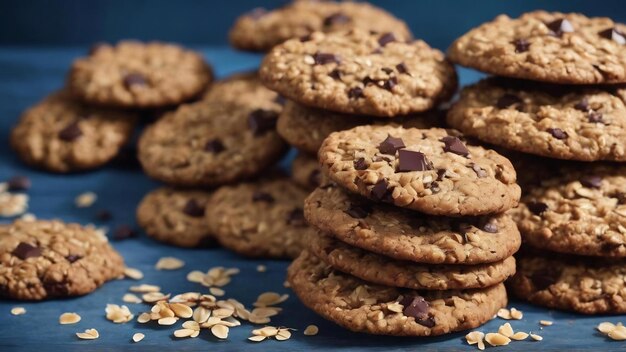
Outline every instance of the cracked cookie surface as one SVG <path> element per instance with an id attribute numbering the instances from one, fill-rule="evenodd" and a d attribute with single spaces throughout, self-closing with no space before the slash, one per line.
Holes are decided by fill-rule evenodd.
<path id="1" fill-rule="evenodd" d="M 588 18 L 582 14 L 534 11 L 513 19 L 503 15 L 470 31 L 455 41 L 448 50 L 449 58 L 456 63 L 496 75 L 564 84 L 626 83 L 626 48 L 624 44 L 625 26 L 605 17 Z"/>

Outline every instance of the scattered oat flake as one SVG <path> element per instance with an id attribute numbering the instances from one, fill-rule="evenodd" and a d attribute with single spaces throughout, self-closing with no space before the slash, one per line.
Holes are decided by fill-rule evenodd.
<path id="1" fill-rule="evenodd" d="M 211 331 L 214 336 L 220 339 L 227 339 L 229 331 L 229 328 L 224 325 L 220 324 L 211 327 Z"/>
<path id="2" fill-rule="evenodd" d="M 470 346 L 476 344 L 479 350 L 483 350 L 485 349 L 484 340 L 484 333 L 479 331 L 472 331 L 466 335 L 466 340 Z"/>
<path id="3" fill-rule="evenodd" d="M 279 304 L 285 301 L 289 298 L 288 294 L 281 295 L 275 292 L 265 292 L 258 296 L 257 300 L 253 305 L 256 307 L 265 307 L 274 305 Z"/>
<path id="4" fill-rule="evenodd" d="M 498 330 L 498 333 L 502 335 L 510 338 L 514 333 L 514 332 L 510 323 L 506 323 L 502 325 L 501 325 Z"/>
<path id="5" fill-rule="evenodd" d="M 608 334 L 608 333 L 616 328 L 616 325 L 612 323 L 608 322 L 602 322 L 597 326 L 597 330 L 604 334 Z"/>
<path id="6" fill-rule="evenodd" d="M 256 335 L 248 337 L 248 340 L 256 342 L 260 342 L 266 339 L 266 337 L 264 336 L 259 335 Z"/>
<path id="7" fill-rule="evenodd" d="M 509 310 L 505 308 L 502 308 L 498 310 L 497 315 L 500 318 L 508 320 L 511 319 L 511 314 Z"/>
<path id="8" fill-rule="evenodd" d="M 528 338 L 529 334 L 524 332 L 517 332 L 511 336 L 509 337 L 513 340 L 515 340 L 519 341 L 524 340 L 527 338 Z"/>
<path id="9" fill-rule="evenodd" d="M 158 261 L 154 267 L 158 270 L 176 270 L 181 268 L 185 266 L 185 262 L 177 258 L 173 257 L 163 257 L 158 260 Z"/>
<path id="10" fill-rule="evenodd" d="M 126 267 L 124 270 L 124 274 L 125 276 L 134 280 L 139 280 L 143 279 L 144 275 L 143 274 L 140 270 L 134 268 Z"/>
<path id="11" fill-rule="evenodd" d="M 106 309 L 105 307 L 106 318 L 111 321 L 115 323 L 125 323 L 131 321 L 134 317 L 134 316 L 126 305 L 121 306 L 116 304 L 107 304 Z"/>
<path id="12" fill-rule="evenodd" d="M 59 322 L 61 325 L 74 324 L 75 324 L 81 321 L 81 316 L 74 312 L 68 312 L 61 314 L 59 318 Z"/>
<path id="13" fill-rule="evenodd" d="M 132 292 L 141 293 L 158 292 L 162 289 L 159 286 L 147 284 L 143 284 L 136 286 L 132 286 L 128 289 Z"/>
<path id="14" fill-rule="evenodd" d="M 11 314 L 16 316 L 25 314 L 26 313 L 26 309 L 23 307 L 13 307 L 11 310 Z"/>
<path id="15" fill-rule="evenodd" d="M 485 336 L 485 341 L 490 344 L 488 345 L 495 346 L 501 346 L 508 345 L 511 341 L 509 338 L 499 333 L 487 333 Z"/>
<path id="16" fill-rule="evenodd" d="M 132 338 L 133 342 L 137 343 L 138 342 L 142 341 L 145 337 L 146 336 L 142 333 L 135 333 Z"/>
<path id="17" fill-rule="evenodd" d="M 93 192 L 84 192 L 76 197 L 75 200 L 75 205 L 79 208 L 85 208 L 89 207 L 93 205 L 97 199 L 97 195 Z"/>
<path id="18" fill-rule="evenodd" d="M 163 301 L 169 299 L 170 295 L 166 295 L 160 292 L 149 292 L 142 295 L 142 297 L 143 301 L 147 303 L 154 303 L 159 301 Z"/>
<path id="19" fill-rule="evenodd" d="M 175 324 L 178 320 L 178 318 L 176 317 L 163 317 L 165 318 L 161 318 L 157 321 L 159 325 L 165 325 L 167 326 Z"/>
<path id="20" fill-rule="evenodd" d="M 80 332 L 76 333 L 76 336 L 81 339 L 86 339 L 90 340 L 99 338 L 99 334 L 97 330 L 92 328 L 93 329 L 87 329 L 83 332 L 82 333 Z"/>
<path id="21" fill-rule="evenodd" d="M 521 320 L 523 317 L 523 312 L 520 311 L 515 308 L 511 308 L 510 310 L 510 314 L 511 318 L 517 320 Z"/>
<path id="22" fill-rule="evenodd" d="M 531 333 L 529 334 L 532 339 L 536 341 L 542 341 L 543 339 L 543 337 L 539 335 Z"/>
<path id="23" fill-rule="evenodd" d="M 553 325 L 553 322 L 548 320 L 540 320 L 539 323 L 544 326 L 549 326 Z"/>
<path id="24" fill-rule="evenodd" d="M 130 293 L 126 293 L 122 298 L 123 302 L 128 303 L 132 303 L 136 304 L 141 303 L 143 302 L 141 298 L 140 299 L 137 295 Z"/>
<path id="25" fill-rule="evenodd" d="M 29 198 L 28 195 L 19 193 L 18 194 L 14 194 L 6 192 L 0 192 L 0 217 L 10 217 L 17 216 L 23 214 L 27 211 Z"/>
<path id="26" fill-rule="evenodd" d="M 211 287 L 209 290 L 210 293 L 215 296 L 223 296 L 225 295 L 225 291 L 223 289 L 216 287 Z"/>
<path id="27" fill-rule="evenodd" d="M 615 324 L 608 322 L 602 322 L 597 327 L 598 330 L 613 340 L 626 340 L 626 327 L 619 323 Z"/>
<path id="28" fill-rule="evenodd" d="M 303 333 L 307 336 L 313 336 L 318 334 L 319 330 L 319 328 L 315 325 L 308 325 L 305 329 Z"/>
<path id="29" fill-rule="evenodd" d="M 256 269 L 258 273 L 259 272 L 266 272 L 267 270 L 266 266 L 264 265 L 258 265 Z"/>

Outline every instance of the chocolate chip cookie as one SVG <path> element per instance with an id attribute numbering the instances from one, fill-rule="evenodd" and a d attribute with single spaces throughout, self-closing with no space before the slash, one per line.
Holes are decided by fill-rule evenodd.
<path id="1" fill-rule="evenodd" d="M 89 56 L 78 59 L 74 62 L 67 80 L 67 85 L 76 96 L 89 103 L 111 106 L 134 108 L 157 108 L 181 103 L 199 96 L 212 80 L 212 71 L 201 55 L 176 45 L 156 42 L 143 43 L 132 41 L 123 41 L 115 45 L 102 44 L 94 47 Z"/>
<path id="2" fill-rule="evenodd" d="M 157 240 L 182 247 L 193 247 L 210 246 L 214 244 L 214 239 L 207 227 L 205 216 L 205 207 L 210 198 L 210 192 L 195 190 L 180 190 L 167 187 L 163 187 L 152 191 L 145 196 L 138 207 L 136 216 L 138 224 L 145 230 L 147 234 Z"/>
<path id="3" fill-rule="evenodd" d="M 296 258 L 304 247 L 307 238 L 313 231 L 307 224 L 304 218 L 302 206 L 307 193 L 287 178 L 274 178 L 231 186 L 224 186 L 216 191 L 206 207 L 206 217 L 209 229 L 223 246 L 235 252 L 248 257 L 279 258 Z"/>
<path id="4" fill-rule="evenodd" d="M 170 184 L 185 186 L 213 186 L 237 181 L 257 175 L 280 159 L 287 150 L 287 146 L 276 132 L 275 127 L 277 118 L 282 106 L 275 101 L 277 95 L 262 87 L 259 81 L 245 76 L 222 83 L 212 98 L 192 104 L 181 106 L 175 111 L 166 115 L 145 130 L 138 143 L 138 157 L 146 173 L 151 177 Z M 241 91 L 241 85 L 249 87 L 249 92 L 236 98 L 228 90 Z M 218 96 L 231 97 L 220 100 Z"/>
<path id="5" fill-rule="evenodd" d="M 575 87 L 538 84 L 522 81 L 491 78 L 464 88 L 458 101 L 449 111 L 447 119 L 449 124 L 466 134 L 497 145 L 524 152 L 554 158 L 587 161 L 605 160 L 626 161 L 626 104 L 623 98 L 624 88 L 604 87 Z"/>
<path id="6" fill-rule="evenodd" d="M 405 40 L 411 38 L 411 34 L 406 24 L 389 13 L 382 9 L 366 3 L 325 1 L 296 1 L 283 7 L 269 11 L 263 8 L 257 8 L 250 12 L 239 17 L 231 29 L 229 34 L 230 42 L 235 48 L 252 51 L 267 51 L 276 45 L 292 38 L 302 38 L 311 35 L 314 31 L 327 32 L 343 31 L 355 28 L 381 33 L 392 32 L 400 38 Z"/>
<path id="7" fill-rule="evenodd" d="M 24 112 L 12 132 L 10 138 L 10 143 L 21 159 L 28 164 L 56 172 L 67 172 L 91 169 L 99 167 L 107 163 L 117 155 L 122 147 L 131 137 L 138 116 L 133 113 L 91 106 L 86 105 L 72 98 L 66 91 L 62 90 L 54 93 Z"/>
<path id="8" fill-rule="evenodd" d="M 374 204 L 358 196 L 351 195 L 332 185 L 324 185 L 311 193 L 305 201 L 304 213 L 306 218 L 311 225 L 351 245 L 399 260 L 436 264 L 474 264 L 498 262 L 512 255 L 519 249 L 521 242 L 520 235 L 513 221 L 508 215 L 504 214 L 474 218 L 453 218 L 435 217 L 383 204 Z"/>
<path id="9" fill-rule="evenodd" d="M 567 256 L 543 253 L 518 256 L 518 272 L 508 283 L 513 293 L 520 298 L 535 304 L 558 309 L 574 311 L 586 314 L 626 314 L 626 263 L 622 260 L 604 260 L 599 258 Z"/>
<path id="10" fill-rule="evenodd" d="M 488 288 L 459 291 L 416 291 L 372 284 L 334 270 L 306 250 L 301 256 L 292 263 L 288 271 L 288 279 L 291 287 L 305 305 L 325 318 L 353 331 L 382 335 L 407 336 L 434 336 L 474 328 L 492 319 L 499 309 L 507 305 L 507 296 L 503 283 Z"/>
<path id="11" fill-rule="evenodd" d="M 95 290 L 107 281 L 120 277 L 124 270 L 124 260 L 93 228 L 81 226 L 77 224 L 66 224 L 59 221 L 25 221 L 19 220 L 8 226 L 0 226 L 0 296 L 13 299 L 28 300 L 40 300 L 61 297 L 67 297 L 87 294 Z"/>
<path id="12" fill-rule="evenodd" d="M 448 99 L 456 91 L 457 79 L 454 68 L 438 50 L 431 48 L 423 41 L 406 42 L 390 33 L 371 33 L 362 29 L 328 34 L 317 32 L 304 39 L 292 39 L 273 48 L 265 58 L 260 69 L 261 78 L 267 86 L 288 98 L 305 105 L 338 112 L 390 117 L 425 111 Z"/>
<path id="13" fill-rule="evenodd" d="M 292 180 L 298 185 L 307 190 L 313 190 L 322 184 L 322 176 L 317 159 L 313 156 L 300 152 L 299 152 L 292 162 L 291 173 Z"/>
<path id="14" fill-rule="evenodd" d="M 396 260 L 391 258 L 351 246 L 320 232 L 316 235 L 311 236 L 309 250 L 325 263 L 336 269 L 366 281 L 382 285 L 420 290 L 439 290 L 462 289 L 489 287 L 502 282 L 515 273 L 515 260 L 512 256 L 495 263 L 475 265 L 421 265 L 413 262 Z"/>
<path id="15" fill-rule="evenodd" d="M 307 107 L 292 101 L 287 101 L 279 117 L 277 124 L 277 131 L 289 144 L 304 152 L 316 154 L 325 138 L 333 132 L 350 129 L 362 125 L 376 125 L 395 124 L 407 127 L 422 128 L 441 127 L 444 120 L 440 111 L 431 111 L 410 116 L 397 117 L 392 120 L 346 114 L 336 113 L 330 111 Z"/>
<path id="16" fill-rule="evenodd" d="M 520 204 L 518 214 L 519 218 L 518 225 L 525 241 L 532 246 L 553 251 L 573 254 L 608 257 L 626 257 L 626 166 L 597 164 L 559 177 L 546 180 L 539 186 L 533 187 Z"/>
<path id="17" fill-rule="evenodd" d="M 494 151 L 478 146 L 467 145 L 454 131 L 441 129 L 408 129 L 392 126 L 360 126 L 353 129 L 334 133 L 324 141 L 318 156 L 323 171 L 332 180 L 351 192 L 358 193 L 376 201 L 380 201 L 434 215 L 458 216 L 487 214 L 506 211 L 518 203 L 521 191 L 516 183 L 516 173 L 509 160 Z"/>
<path id="18" fill-rule="evenodd" d="M 455 41 L 448 51 L 450 59 L 456 63 L 500 76 L 505 76 L 546 82 L 576 84 L 626 83 L 626 26 L 604 17 L 589 18 L 581 14 L 535 11 L 514 19 L 502 15 L 472 30 Z"/>

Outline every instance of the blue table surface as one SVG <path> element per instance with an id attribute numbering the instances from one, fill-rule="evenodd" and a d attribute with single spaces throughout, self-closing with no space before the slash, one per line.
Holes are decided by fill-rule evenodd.
<path id="1" fill-rule="evenodd" d="M 194 351 L 198 350 L 233 351 L 247 350 L 306 351 L 319 349 L 389 351 L 411 350 L 420 351 L 475 350 L 475 346 L 467 346 L 464 332 L 431 338 L 401 338 L 372 336 L 350 332 L 322 319 L 301 304 L 293 293 L 282 306 L 285 311 L 272 319 L 271 325 L 298 329 L 290 340 L 282 342 L 272 340 L 256 344 L 246 340 L 254 326 L 248 324 L 232 329 L 228 341 L 219 341 L 207 331 L 203 331 L 199 338 L 178 340 L 172 336 L 177 326 L 165 327 L 139 323 L 113 324 L 105 319 L 104 310 L 107 303 L 124 304 L 121 299 L 130 286 L 138 283 L 131 280 L 117 280 L 106 284 L 95 292 L 83 297 L 43 302 L 0 301 L 0 351 L 31 351 L 36 349 L 73 351 L 162 350 Z M 93 222 L 113 228 L 121 224 L 135 225 L 135 208 L 143 195 L 159 185 L 144 175 L 136 162 L 118 162 L 96 171 L 69 175 L 58 175 L 31 169 L 22 164 L 8 148 L 8 134 L 22 111 L 62 85 L 67 70 L 73 59 L 85 52 L 86 48 L 43 49 L 21 48 L 0 48 L 0 181 L 16 175 L 27 175 L 32 181 L 29 211 L 41 219 L 56 218 L 85 224 Z M 185 281 L 186 273 L 192 270 L 205 270 L 215 266 L 236 267 L 242 270 L 225 289 L 227 297 L 234 297 L 249 306 L 264 291 L 291 292 L 283 286 L 288 261 L 248 260 L 223 249 L 183 249 L 167 246 L 146 238 L 142 233 L 139 238 L 111 243 L 124 257 L 128 266 L 138 268 L 144 272 L 145 278 L 140 282 L 160 285 L 163 292 L 178 293 L 204 290 L 200 285 Z M 512 343 L 503 349 L 510 351 L 545 350 L 617 350 L 626 348 L 626 343 L 610 341 L 594 329 L 602 321 L 619 322 L 622 316 L 604 316 L 592 317 L 544 309 L 513 300 L 510 304 L 524 312 L 524 320 L 510 321 L 515 331 L 536 332 L 545 338 L 540 342 L 525 341 Z M 258 65 L 260 57 L 223 48 L 200 48 L 220 77 L 239 71 L 252 69 Z M 184 260 L 187 266 L 177 271 L 155 271 L 154 264 L 162 256 L 173 256 Z M 99 196 L 92 208 L 77 209 L 74 204 L 75 195 L 91 190 Z M 83 318 L 75 325 L 58 325 L 58 316 L 64 312 L 78 312 Z M 99 340 L 78 340 L 73 333 L 95 327 L 100 333 Z M 98 209 L 112 210 L 113 220 L 107 223 L 99 223 L 93 220 Z M 461 83 L 466 84 L 480 78 L 478 73 L 461 69 L 460 73 Z M 505 321 L 496 319 L 476 330 L 493 333 Z M 321 332 L 316 336 L 305 336 L 301 333 L 308 324 L 316 324 Z M 149 310 L 149 306 L 142 304 L 128 304 L 134 314 Z M 25 315 L 11 316 L 10 309 L 21 305 L 28 311 Z M 130 339 L 135 332 L 143 332 L 147 338 L 134 345 Z M 543 319 L 553 321 L 555 325 L 541 328 L 538 322 Z M 267 273 L 258 273 L 255 269 L 260 263 L 267 266 Z"/>

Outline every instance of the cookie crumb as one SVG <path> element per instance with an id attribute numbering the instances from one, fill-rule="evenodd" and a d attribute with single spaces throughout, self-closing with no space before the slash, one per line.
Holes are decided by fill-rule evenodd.
<path id="1" fill-rule="evenodd" d="M 81 316 L 74 312 L 67 312 L 62 314 L 61 314 L 59 318 L 59 323 L 62 325 L 75 324 L 81 321 Z"/>
<path id="2" fill-rule="evenodd" d="M 11 314 L 15 316 L 22 315 L 26 313 L 26 309 L 23 307 L 13 307 L 11 310 Z"/>
<path id="3" fill-rule="evenodd" d="M 138 342 L 142 341 L 145 337 L 146 336 L 142 333 L 135 333 L 132 338 L 133 342 L 137 343 Z"/>
<path id="4" fill-rule="evenodd" d="M 318 334 L 319 330 L 319 328 L 315 325 L 308 325 L 305 329 L 303 333 L 307 336 L 314 336 Z"/>
<path id="5" fill-rule="evenodd" d="M 76 333 L 76 336 L 81 339 L 86 339 L 90 340 L 99 338 L 99 332 L 95 329 L 91 328 L 93 329 L 87 329 L 83 332 L 82 333 L 80 332 Z"/>
<path id="6" fill-rule="evenodd" d="M 76 197 L 75 199 L 75 203 L 76 207 L 81 208 L 86 208 L 90 207 L 95 203 L 97 199 L 97 195 L 93 192 L 84 192 Z"/>
<path id="7" fill-rule="evenodd" d="M 185 266 L 185 262 L 177 258 L 173 257 L 163 257 L 158 260 L 158 261 L 155 266 L 155 269 L 160 270 L 176 270 L 181 268 Z"/>

